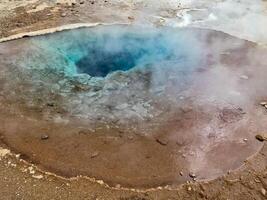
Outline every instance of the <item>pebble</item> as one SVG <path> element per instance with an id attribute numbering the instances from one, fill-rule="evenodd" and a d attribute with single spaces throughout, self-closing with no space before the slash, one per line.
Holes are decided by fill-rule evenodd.
<path id="1" fill-rule="evenodd" d="M 31 174 L 35 174 L 35 171 L 31 165 L 29 168 L 28 166 L 29 173 Z"/>
<path id="2" fill-rule="evenodd" d="M 49 136 L 45 134 L 41 136 L 41 140 L 45 140 L 49 139 Z"/>
<path id="3" fill-rule="evenodd" d="M 183 172 L 181 170 L 179 174 L 181 175 L 179 176 L 183 176 Z"/>
<path id="4" fill-rule="evenodd" d="M 0 159 L 1 157 L 5 157 L 5 156 L 10 154 L 10 150 L 6 149 L 4 149 L 0 147 Z"/>
<path id="5" fill-rule="evenodd" d="M 33 178 L 38 179 L 42 179 L 43 177 L 43 175 L 32 175 Z"/>
<path id="6" fill-rule="evenodd" d="M 256 178 L 253 180 L 257 183 L 261 183 L 262 182 L 258 179 Z"/>
<path id="7" fill-rule="evenodd" d="M 263 101 L 265 102 L 261 102 L 260 105 L 262 106 L 266 106 L 267 104 L 267 102 Z"/>
<path id="8" fill-rule="evenodd" d="M 94 152 L 93 154 L 92 152 L 91 158 L 94 158 L 98 156 L 99 154 L 99 152 Z"/>
<path id="9" fill-rule="evenodd" d="M 204 185 L 200 184 L 200 188 L 202 191 L 206 191 L 206 187 Z"/>
<path id="10" fill-rule="evenodd" d="M 54 103 L 50 102 L 46 104 L 46 105 L 50 107 L 54 107 L 56 105 Z"/>
<path id="11" fill-rule="evenodd" d="M 191 172 L 190 171 L 189 176 L 194 179 L 196 178 L 196 174 L 195 174 Z"/>
<path id="12" fill-rule="evenodd" d="M 168 143 L 169 142 L 165 139 L 160 138 L 156 138 L 156 141 L 160 144 L 164 146 L 166 146 Z"/>
<path id="13" fill-rule="evenodd" d="M 104 185 L 104 181 L 101 180 L 97 180 L 96 182 L 101 185 Z"/>
<path id="14" fill-rule="evenodd" d="M 243 75 L 239 77 L 242 79 L 247 80 L 250 78 L 248 76 L 244 75 Z"/>
<path id="15" fill-rule="evenodd" d="M 61 17 L 66 17 L 67 14 L 65 13 L 61 13 Z"/>
<path id="16" fill-rule="evenodd" d="M 263 196 L 264 195 L 265 197 L 266 193 L 266 190 L 263 188 L 261 188 L 261 192 Z"/>
<path id="17" fill-rule="evenodd" d="M 267 140 L 267 135 L 265 134 L 259 134 L 255 136 L 256 139 L 262 142 Z"/>

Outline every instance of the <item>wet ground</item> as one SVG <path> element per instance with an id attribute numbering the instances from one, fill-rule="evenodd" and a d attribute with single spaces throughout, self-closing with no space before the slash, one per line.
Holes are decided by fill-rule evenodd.
<path id="1" fill-rule="evenodd" d="M 266 54 L 266 50 L 246 41 L 235 38 L 220 32 L 198 29 L 148 29 L 141 33 L 135 28 L 114 25 L 57 33 L 53 38 L 53 34 L 34 38 L 26 38 L 1 44 L 1 115 L 2 123 L 0 127 L 3 142 L 22 157 L 46 170 L 62 176 L 71 177 L 82 175 L 102 180 L 112 186 L 118 185 L 132 188 L 146 188 L 184 183 L 189 180 L 204 180 L 213 179 L 241 166 L 248 157 L 256 153 L 263 146 L 255 138 L 256 134 L 265 130 L 265 109 L 258 106 L 267 94 L 262 86 L 265 82 L 266 66 L 262 59 Z M 97 62 L 99 57 L 103 58 L 103 54 L 114 56 L 114 51 L 119 62 L 111 64 L 116 68 L 125 63 L 121 52 L 128 52 L 128 56 L 136 60 L 131 69 L 124 71 L 117 70 L 104 77 L 92 76 L 79 72 L 80 60 L 85 58 L 81 54 Z M 91 45 L 106 53 L 94 53 L 95 59 L 87 55 Z M 106 63 L 101 64 L 102 69 L 109 65 L 110 59 L 104 59 Z M 146 37 L 156 38 L 145 44 Z M 90 38 L 90 34 L 94 36 L 100 34 L 99 39 Z M 138 51 L 143 52 L 141 57 L 135 55 Z M 77 71 L 72 65 L 77 60 Z M 91 61 L 86 64 L 89 71 Z M 151 52 L 151 49 L 158 49 L 158 52 Z M 128 50 L 121 47 L 130 46 Z M 111 36 L 103 39 L 106 34 Z M 190 51 L 186 49 L 190 45 Z"/>
<path id="2" fill-rule="evenodd" d="M 207 68 L 199 67 L 194 71 L 192 86 L 185 95 L 173 94 L 173 86 L 177 86 L 177 81 L 163 82 L 169 86 L 156 92 L 160 94 L 150 106 L 164 113 L 145 122 L 135 121 L 134 125 L 137 129 L 127 128 L 127 124 L 118 126 L 109 120 L 98 118 L 99 123 L 88 124 L 88 119 L 83 119 L 70 112 L 79 101 L 74 101 L 67 109 L 60 106 L 64 99 L 57 92 L 61 89 L 57 86 L 51 89 L 51 85 L 63 76 L 51 76 L 52 72 L 43 80 L 46 84 L 30 84 L 37 76 L 33 77 L 28 73 L 23 73 L 17 64 L 8 69 L 5 64 L 12 60 L 8 57 L 2 60 L 1 72 L 10 74 L 9 80 L 2 77 L 2 90 L 5 94 L 1 96 L 1 118 L 2 146 L 21 153 L 21 156 L 2 156 L 6 150 L 1 150 L 1 195 L 6 199 L 133 199 L 254 199 L 264 199 L 266 194 L 266 151 L 264 147 L 257 156 L 247 160 L 247 157 L 257 152 L 262 146 L 254 137 L 265 130 L 265 109 L 258 104 L 267 98 L 264 90 L 265 80 L 265 64 L 262 59 L 266 53 L 264 49 L 252 43 L 243 41 L 225 34 L 214 32 L 216 40 L 221 38 L 230 40 L 229 44 L 212 45 L 214 52 L 223 52 L 220 56 L 207 55 L 216 58 L 208 59 L 211 66 L 218 62 L 224 66 Z M 121 6 L 100 3 L 92 4 L 85 1 L 85 5 L 66 6 L 57 5 L 60 9 L 49 10 L 45 8 L 33 14 L 27 12 L 31 7 L 20 9 L 1 24 L 1 35 L 9 35 L 27 30 L 34 30 L 72 22 L 88 21 L 92 22 L 113 20 L 120 21 L 134 21 L 138 10 L 129 13 L 125 4 L 123 15 L 119 16 L 113 15 Z M 46 171 L 69 177 L 81 174 L 102 179 L 110 185 L 118 187 L 116 190 L 105 187 L 102 182 L 80 178 L 76 180 L 65 180 L 61 178 L 47 175 L 35 168 L 35 165 Z M 210 182 L 188 183 L 181 186 L 175 186 L 187 180 L 213 178 L 220 176 L 229 170 L 237 168 L 244 164 L 241 169 Z M 146 188 L 169 184 L 170 186 L 140 193 L 121 190 L 121 186 L 139 188 Z M 17 44 L 5 43 L 9 48 L 1 48 L 1 54 L 10 56 L 22 51 Z M 72 85 L 76 94 L 89 90 L 87 86 L 75 81 Z M 99 5 L 101 12 L 113 8 L 110 16 L 93 14 Z M 147 73 L 138 73 L 138 80 L 146 81 Z M 34 163 L 33 167 L 23 163 L 23 159 Z M 82 13 L 87 10 L 82 16 L 76 16 L 75 11 Z M 158 25 L 162 23 L 162 18 L 154 21 Z M 189 134 L 179 131 L 186 127 Z M 236 60 L 244 65 L 236 67 Z M 228 48 L 236 42 L 231 52 Z M 184 102 L 178 106 L 172 102 Z M 25 39 L 22 43 L 29 47 Z M 136 170 L 135 165 L 144 170 Z M 155 151 L 159 155 L 160 159 L 155 156 Z M 213 84 L 204 83 L 204 79 Z M 87 168 L 88 164 L 95 168 Z M 215 42 L 207 41 L 209 45 Z M 24 20 L 19 22 L 22 15 Z M 127 78 L 137 76 L 133 74 Z M 112 111 L 112 106 L 107 108 Z M 206 99 L 210 95 L 212 99 Z M 83 109 L 77 109 L 83 113 Z M 134 110 L 140 113 L 140 109 Z M 31 67 L 26 70 L 32 71 Z"/>

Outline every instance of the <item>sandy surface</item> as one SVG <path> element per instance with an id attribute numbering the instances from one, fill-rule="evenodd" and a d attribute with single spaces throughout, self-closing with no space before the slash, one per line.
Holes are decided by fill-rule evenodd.
<path id="1" fill-rule="evenodd" d="M 4 38 L 15 34 L 70 24 L 81 23 L 139 23 L 159 26 L 163 25 L 176 26 L 191 26 L 205 27 L 223 31 L 245 39 L 251 40 L 263 45 L 267 44 L 266 31 L 266 1 L 217 1 L 213 2 L 201 1 L 159 1 L 155 3 L 151 1 L 84 1 L 73 4 L 69 1 L 67 3 L 51 1 L 3 1 L 0 5 L 0 36 Z M 267 163 L 267 150 L 264 146 L 261 152 L 252 158 L 247 160 L 242 168 L 226 175 L 213 181 L 201 183 L 188 183 L 175 188 L 166 187 L 144 191 L 135 191 L 123 190 L 119 188 L 109 188 L 101 181 L 88 180 L 84 178 L 80 178 L 73 180 L 68 180 L 41 172 L 18 158 L 19 156 L 11 155 L 4 144 L 2 144 L 4 149 L 0 149 L 0 178 L 0 194 L 3 199 L 120 199 L 124 200 L 169 199 L 266 199 L 267 181 L 267 173 L 266 169 Z"/>

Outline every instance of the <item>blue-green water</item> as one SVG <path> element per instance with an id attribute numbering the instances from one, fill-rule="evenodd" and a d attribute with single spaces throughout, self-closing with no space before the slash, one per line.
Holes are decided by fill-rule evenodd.
<path id="1" fill-rule="evenodd" d="M 137 27 L 117 26 L 101 26 L 103 27 L 85 28 L 72 30 L 31 38 L 31 42 L 39 51 L 33 52 L 28 58 L 28 64 L 51 68 L 63 72 L 68 75 L 82 74 L 84 73 L 94 77 L 104 77 L 115 71 L 126 71 L 134 68 L 151 66 L 164 68 L 166 65 L 173 66 L 173 68 L 180 70 L 184 69 L 189 70 L 198 65 L 201 61 L 201 45 L 194 33 L 190 31 L 167 29 L 168 28 L 149 29 L 143 30 Z"/>

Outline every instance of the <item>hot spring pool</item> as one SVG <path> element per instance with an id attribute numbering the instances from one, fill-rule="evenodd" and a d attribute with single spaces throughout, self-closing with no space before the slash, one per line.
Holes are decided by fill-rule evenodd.
<path id="1" fill-rule="evenodd" d="M 29 65 L 29 63 L 53 69 L 59 72 L 63 72 L 68 75 L 87 74 L 92 77 L 105 77 L 114 72 L 123 71 L 125 72 L 134 68 L 139 68 L 151 66 L 163 66 L 167 64 L 172 65 L 180 64 L 180 70 L 189 70 L 202 63 L 202 55 L 209 53 L 203 51 L 202 44 L 192 32 L 184 30 L 184 31 L 175 32 L 168 28 L 156 30 L 152 29 L 140 30 L 140 28 L 129 28 L 118 25 L 115 29 L 108 27 L 99 27 L 91 29 L 83 29 L 71 30 L 28 39 L 32 47 L 38 51 L 30 51 L 22 64 Z M 194 46 L 194 48 L 188 48 L 187 45 Z"/>
<path id="2" fill-rule="evenodd" d="M 14 40 L 0 44 L 0 130 L 3 142 L 25 159 L 34 163 L 43 169 L 67 177 L 82 175 L 100 179 L 112 186 L 120 185 L 125 187 L 144 188 L 167 185 L 175 186 L 192 179 L 188 174 L 194 172 L 197 180 L 212 179 L 241 166 L 246 158 L 259 150 L 262 146 L 253 138 L 257 133 L 267 131 L 265 110 L 257 104 L 267 96 L 265 88 L 267 77 L 267 66 L 263 59 L 267 54 L 266 50 L 253 43 L 233 37 L 225 33 L 209 30 L 190 28 L 183 29 L 134 27 L 121 25 L 112 25 L 76 29 Z"/>

